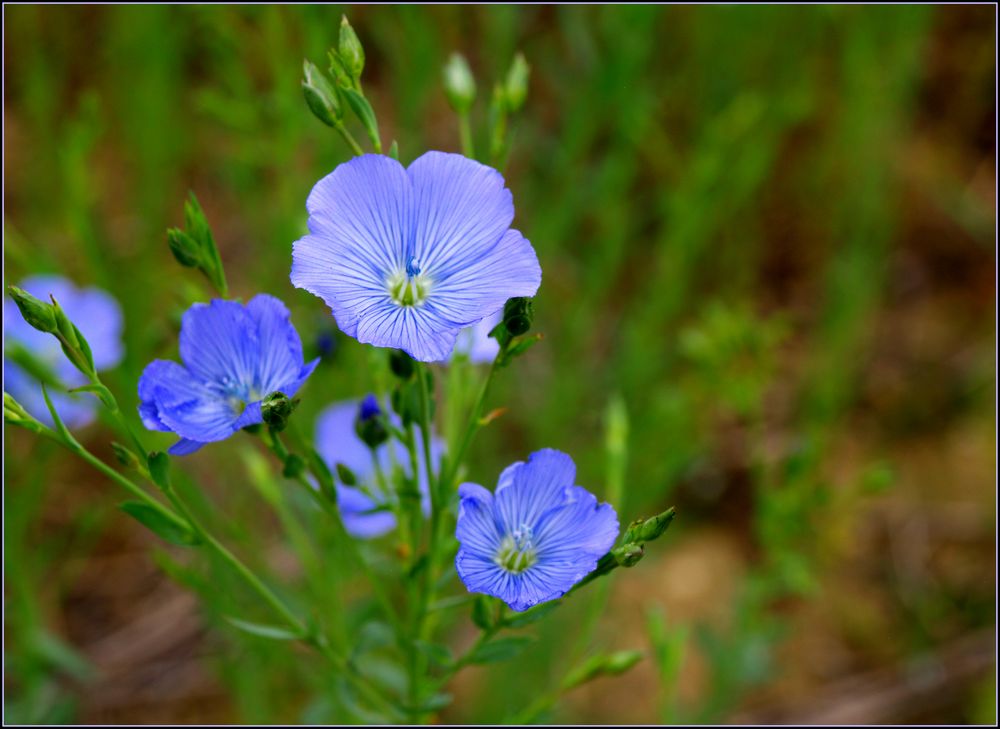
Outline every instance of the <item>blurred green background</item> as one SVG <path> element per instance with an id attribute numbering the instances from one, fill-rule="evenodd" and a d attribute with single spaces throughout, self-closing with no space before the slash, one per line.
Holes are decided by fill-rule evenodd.
<path id="1" fill-rule="evenodd" d="M 235 297 L 265 291 L 286 300 L 307 346 L 335 329 L 321 301 L 289 284 L 291 243 L 305 231 L 305 198 L 314 183 L 349 155 L 338 137 L 308 114 L 299 86 L 303 56 L 321 65 L 346 11 L 366 48 L 365 90 L 405 163 L 428 149 L 458 150 L 458 128 L 440 87 L 441 69 L 452 50 L 467 54 L 484 98 L 520 49 L 532 67 L 528 104 L 518 116 L 507 176 L 517 209 L 516 226 L 533 242 L 544 270 L 535 323 L 546 339 L 501 376 L 490 403 L 510 407 L 475 443 L 470 477 L 491 486 L 502 466 L 546 445 L 574 455 L 581 484 L 606 497 L 609 474 L 623 466 L 622 521 L 676 504 L 680 518 L 644 561 L 540 629 L 539 643 L 510 667 L 463 674 L 442 721 L 501 721 L 566 670 L 567 640 L 584 630 L 603 648 L 642 648 L 648 657 L 629 674 L 573 690 L 546 718 L 561 722 L 994 722 L 995 673 L 995 8 L 988 6 L 755 6 L 751 7 L 387 6 L 8 6 L 4 7 L 4 283 L 43 270 L 110 290 L 125 307 L 127 359 L 108 379 L 131 412 L 141 368 L 155 356 L 173 356 L 180 313 L 209 290 L 170 258 L 163 231 L 180 223 L 187 190 L 196 192 L 212 223 Z M 337 713 L 321 699 L 305 653 L 227 630 L 218 617 L 246 594 L 212 580 L 212 568 L 162 545 L 114 509 L 122 494 L 54 447 L 5 428 L 5 719 L 38 722 L 330 721 Z M 241 554 L 261 553 L 276 580 L 294 584 L 300 573 L 283 545 L 284 516 L 265 503 L 264 455 L 234 438 L 186 460 L 186 471 L 225 515 L 219 526 Z M 308 385 L 298 418 L 307 425 L 323 405 L 373 388 L 370 352 L 339 335 L 335 352 Z M 80 436 L 110 462 L 109 433 L 97 424 Z M 331 555 L 321 566 L 335 590 L 342 565 Z M 475 629 L 456 615 L 455 642 L 467 644 Z M 608 459 L 621 437 L 627 427 L 627 460 Z M 472 118 L 485 141 L 485 100 Z"/>

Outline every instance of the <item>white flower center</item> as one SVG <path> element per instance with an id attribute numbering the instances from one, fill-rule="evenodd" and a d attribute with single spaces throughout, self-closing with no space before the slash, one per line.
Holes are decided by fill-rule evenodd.
<path id="1" fill-rule="evenodd" d="M 527 525 L 522 525 L 504 537 L 494 557 L 494 562 L 503 569 L 513 574 L 519 574 L 534 565 L 538 560 L 537 553 L 533 541 L 533 535 L 531 527 Z"/>
<path id="2" fill-rule="evenodd" d="M 431 288 L 432 281 L 427 275 L 422 273 L 419 262 L 415 257 L 411 256 L 404 269 L 398 270 L 387 277 L 386 286 L 392 300 L 399 306 L 419 306 L 423 304 Z"/>

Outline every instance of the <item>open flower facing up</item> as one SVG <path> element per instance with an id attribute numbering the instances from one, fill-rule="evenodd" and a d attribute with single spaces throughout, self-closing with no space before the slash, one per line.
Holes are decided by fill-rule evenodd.
<path id="1" fill-rule="evenodd" d="M 208 442 L 223 440 L 244 427 L 263 422 L 261 402 L 266 396 L 279 391 L 291 398 L 314 370 L 318 359 L 304 365 L 300 338 L 290 321 L 289 311 L 282 302 L 271 296 L 260 294 L 245 305 L 235 301 L 214 300 L 209 304 L 195 304 L 184 314 L 180 335 L 180 355 L 183 365 L 168 360 L 155 360 L 147 366 L 139 382 L 140 412 L 144 425 L 151 430 L 174 432 L 182 439 L 168 450 L 176 456 L 192 453 Z"/>
<path id="2" fill-rule="evenodd" d="M 57 339 L 53 335 L 35 329 L 24 320 L 13 301 L 7 297 L 4 301 L 4 389 L 19 401 L 32 416 L 51 427 L 53 423 L 37 379 L 15 362 L 14 349 L 21 349 L 50 376 L 69 389 L 87 384 L 87 379 L 64 355 Z M 122 342 L 123 317 L 120 306 L 111 295 L 98 288 L 77 288 L 74 283 L 61 276 L 41 275 L 29 277 L 20 283 L 19 287 L 43 302 L 48 302 L 51 294 L 89 342 L 97 372 L 113 368 L 121 361 L 124 352 Z M 92 395 L 73 395 L 49 388 L 50 398 L 59 416 L 68 427 L 82 427 L 94 419 L 97 401 Z"/>
<path id="3" fill-rule="evenodd" d="M 514 611 L 523 611 L 537 604 L 560 597 L 596 567 L 598 560 L 613 546 L 619 527 L 616 512 L 608 503 L 598 504 L 596 496 L 575 484 L 575 465 L 569 456 L 557 450 L 543 449 L 532 454 L 527 462 L 516 462 L 502 472 L 494 495 L 478 484 L 464 483 L 459 488 L 460 502 L 456 535 L 461 544 L 456 560 L 457 572 L 469 591 L 488 594 L 503 599 Z"/>
<path id="4" fill-rule="evenodd" d="M 534 296 L 541 282 L 541 271 L 532 245 L 517 231 L 510 228 L 514 214 L 512 196 L 499 172 L 460 155 L 429 151 L 406 168 L 390 157 L 367 154 L 343 163 L 315 186 L 307 201 L 309 234 L 294 244 L 291 283 L 322 298 L 330 307 L 341 330 L 363 343 L 401 349 L 420 361 L 444 361 L 449 357 L 459 330 L 501 310 L 508 298 Z"/>
<path id="5" fill-rule="evenodd" d="M 333 471 L 339 462 L 350 469 L 358 480 L 357 488 L 337 483 L 338 505 L 346 530 L 353 536 L 360 538 L 373 538 L 383 535 L 396 528 L 396 518 L 391 507 L 398 497 L 392 490 L 393 463 L 397 464 L 407 478 L 412 472 L 408 449 L 397 440 L 391 439 L 376 447 L 375 456 L 388 483 L 379 484 L 371 450 L 360 438 L 355 427 L 358 418 L 378 417 L 382 412 L 374 396 L 370 395 L 360 402 L 352 401 L 336 403 L 325 409 L 318 417 L 316 427 L 316 446 L 319 453 Z M 429 481 L 423 459 L 419 458 L 418 487 L 421 494 L 423 512 L 430 513 Z M 432 436 L 430 451 L 433 465 L 437 468 L 444 450 L 443 440 Z M 422 454 L 422 438 L 418 429 L 415 434 L 417 454 Z M 389 414 L 390 423 L 402 427 L 397 415 Z"/>

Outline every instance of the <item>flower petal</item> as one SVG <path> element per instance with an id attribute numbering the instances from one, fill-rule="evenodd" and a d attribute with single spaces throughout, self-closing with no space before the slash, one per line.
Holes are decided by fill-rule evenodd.
<path id="1" fill-rule="evenodd" d="M 460 500 L 456 531 L 456 537 L 459 541 L 463 550 L 472 552 L 485 559 L 492 560 L 498 550 L 502 537 L 494 518 L 493 495 L 480 485 L 472 483 L 462 483 L 458 489 Z"/>
<path id="2" fill-rule="evenodd" d="M 310 234 L 293 245 L 292 283 L 322 298 L 331 308 L 340 328 L 350 336 L 355 336 L 358 320 L 367 309 L 381 301 L 390 301 L 386 283 L 387 275 L 404 267 L 412 236 L 411 207 L 411 183 L 404 168 L 396 161 L 382 155 L 363 155 L 339 166 L 315 186 L 307 201 Z"/>
<path id="3" fill-rule="evenodd" d="M 610 504 L 598 502 L 596 497 L 585 489 L 575 485 L 568 491 L 566 504 L 543 515 L 535 527 L 534 535 L 540 563 L 559 563 L 563 564 L 595 561 L 606 553 L 613 545 L 619 533 L 619 524 L 616 512 Z"/>
<path id="4" fill-rule="evenodd" d="M 256 357 L 256 371 L 253 382 L 262 396 L 279 390 L 290 396 L 295 393 L 286 391 L 289 385 L 299 382 L 303 367 L 302 345 L 298 334 L 290 320 L 290 312 L 283 302 L 270 295 L 259 294 L 248 302 L 245 309 L 255 324 L 258 351 Z"/>
<path id="5" fill-rule="evenodd" d="M 205 382 L 210 382 L 225 386 L 249 385 L 254 382 L 260 350 L 255 323 L 245 307 L 238 302 L 215 299 L 209 304 L 198 303 L 191 306 L 183 316 L 180 337 L 180 356 L 190 373 Z"/>
<path id="6" fill-rule="evenodd" d="M 139 410 L 146 425 L 153 429 L 173 431 L 183 438 L 204 442 L 221 440 L 233 433 L 240 416 L 227 401 L 191 375 L 189 371 L 174 362 L 163 360 L 155 360 L 146 369 L 139 381 L 139 395 L 145 406 Z"/>
<path id="7" fill-rule="evenodd" d="M 384 304 L 366 311 L 357 328 L 355 335 L 359 342 L 376 346 L 402 349 L 415 359 L 426 362 L 444 361 L 449 357 L 460 327 L 440 316 L 436 308 L 428 303 L 419 307 L 399 306 L 387 298 Z"/>
<path id="8" fill-rule="evenodd" d="M 409 166 L 407 173 L 412 182 L 414 225 L 413 252 L 421 269 L 434 279 L 444 278 L 472 264 L 495 247 L 513 220 L 514 210 L 512 197 L 500 172 L 461 155 L 432 151 L 424 154 Z"/>
<path id="9" fill-rule="evenodd" d="M 464 325 L 500 311 L 508 298 L 524 296 L 529 297 L 536 294 L 541 282 L 541 269 L 536 255 L 530 243 L 516 230 L 508 230 L 495 247 L 444 276 L 436 279 L 428 300 L 433 302 L 443 315 Z"/>
<path id="10" fill-rule="evenodd" d="M 502 475 L 496 491 L 496 507 L 500 521 L 507 533 L 526 525 L 534 529 L 545 513 L 564 504 L 575 479 L 575 466 L 569 455 L 553 449 L 543 449 L 531 454 L 528 461 L 515 470 L 510 467 Z"/>

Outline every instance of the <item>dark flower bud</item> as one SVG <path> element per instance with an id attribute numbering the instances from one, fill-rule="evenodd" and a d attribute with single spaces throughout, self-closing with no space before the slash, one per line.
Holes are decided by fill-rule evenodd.
<path id="1" fill-rule="evenodd" d="M 8 287 L 8 292 L 14 301 L 26 322 L 37 330 L 47 333 L 57 333 L 57 325 L 54 311 L 52 306 L 36 298 L 22 289 L 12 285 Z"/>
<path id="2" fill-rule="evenodd" d="M 140 463 L 138 456 L 127 447 L 117 442 L 112 442 L 111 447 L 116 459 L 121 465 L 134 468 L 138 467 Z"/>
<path id="3" fill-rule="evenodd" d="M 320 357 L 326 360 L 331 358 L 334 354 L 337 348 L 337 340 L 335 334 L 331 331 L 323 331 L 316 335 L 314 342 L 316 351 Z"/>
<path id="4" fill-rule="evenodd" d="M 365 54 L 361 43 L 345 14 L 342 18 L 340 29 L 338 48 L 338 55 L 347 73 L 355 80 L 359 79 L 363 70 L 365 62 Z"/>
<path id="5" fill-rule="evenodd" d="M 297 406 L 299 401 L 290 399 L 284 393 L 276 392 L 265 397 L 261 403 L 262 416 L 265 423 L 275 431 L 281 431 L 287 426 L 289 418 Z"/>
<path id="6" fill-rule="evenodd" d="M 389 362 L 390 368 L 394 375 L 403 380 L 408 380 L 413 374 L 415 370 L 415 362 L 407 353 L 401 350 L 391 350 L 389 356 Z"/>
<path id="7" fill-rule="evenodd" d="M 611 553 L 618 565 L 625 567 L 631 567 L 638 563 L 644 555 L 644 549 L 641 544 L 631 543 L 627 543 L 611 549 Z"/>
<path id="8" fill-rule="evenodd" d="M 355 420 L 355 430 L 358 436 L 365 444 L 374 449 L 388 440 L 389 434 L 384 420 L 384 416 L 376 398 L 373 394 L 369 394 L 360 402 Z"/>
<path id="9" fill-rule="evenodd" d="M 525 297 L 515 297 L 508 300 L 505 304 L 503 314 L 503 322 L 509 333 L 513 336 L 518 336 L 530 330 L 533 318 L 533 303 L 531 298 Z"/>
<path id="10" fill-rule="evenodd" d="M 353 486 L 357 484 L 357 478 L 353 471 L 343 463 L 339 462 L 335 466 L 338 477 L 343 484 L 347 486 Z"/>
<path id="11" fill-rule="evenodd" d="M 461 113 L 468 112 L 474 101 L 476 93 L 476 85 L 473 75 L 465 58 L 460 53 L 453 53 L 444 69 L 444 89 L 449 103 L 454 111 Z"/>

